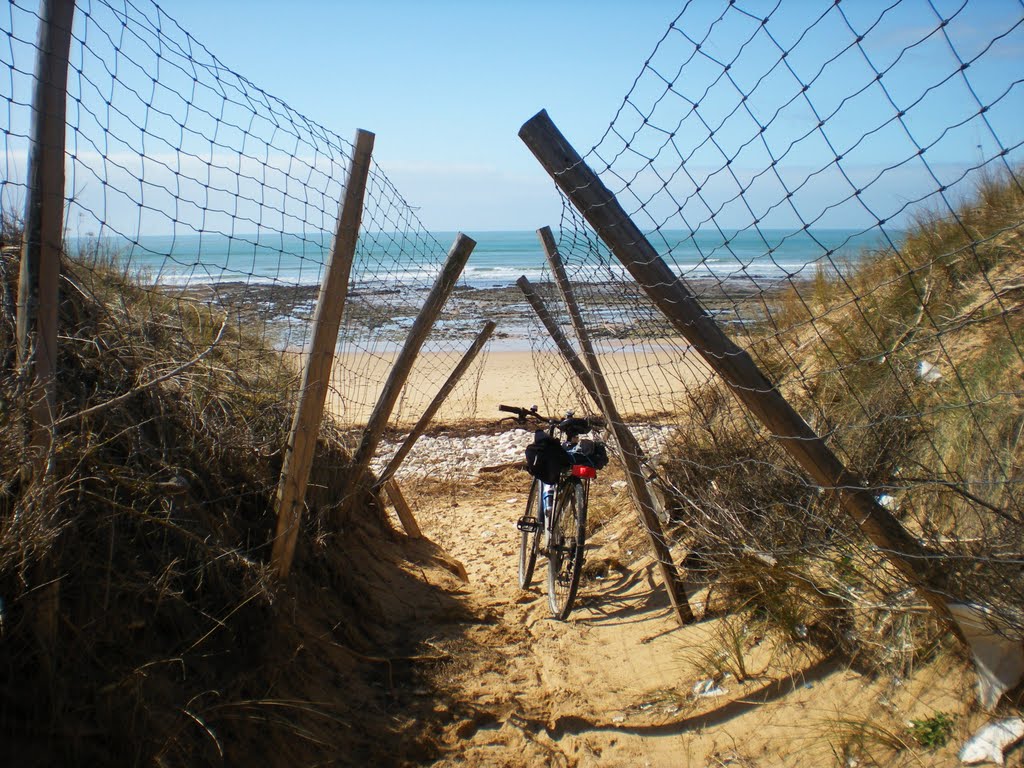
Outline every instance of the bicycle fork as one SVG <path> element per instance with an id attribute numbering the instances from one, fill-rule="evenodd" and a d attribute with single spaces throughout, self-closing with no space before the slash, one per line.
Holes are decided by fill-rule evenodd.
<path id="1" fill-rule="evenodd" d="M 540 485 L 540 521 L 543 527 L 545 534 L 545 549 L 550 541 L 551 531 L 551 523 L 554 517 L 555 504 L 557 485 L 549 485 L 542 482 Z"/>

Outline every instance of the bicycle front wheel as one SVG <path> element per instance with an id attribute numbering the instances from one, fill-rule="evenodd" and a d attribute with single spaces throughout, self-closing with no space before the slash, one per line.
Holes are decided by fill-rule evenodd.
<path id="1" fill-rule="evenodd" d="M 587 495 L 585 483 L 580 481 L 565 483 L 559 490 L 548 551 L 549 566 L 547 579 L 550 611 L 555 618 L 564 620 L 571 610 L 577 591 L 583 564 L 586 527 Z"/>
<path id="2" fill-rule="evenodd" d="M 518 575 L 520 589 L 527 589 L 531 582 L 535 567 L 541 534 L 540 517 L 539 513 L 541 503 L 540 499 L 541 489 L 539 480 L 533 479 L 529 493 L 527 504 L 523 520 L 537 521 L 535 527 L 531 530 L 521 529 L 520 542 Z"/>

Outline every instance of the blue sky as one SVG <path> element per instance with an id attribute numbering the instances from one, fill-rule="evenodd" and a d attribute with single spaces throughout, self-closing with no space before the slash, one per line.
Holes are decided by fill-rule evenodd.
<path id="1" fill-rule="evenodd" d="M 554 223 L 561 210 L 551 184 L 516 135 L 521 124 L 545 106 L 575 143 L 588 147 L 600 137 L 644 61 L 679 10 L 678 3 L 654 0 L 524 1 L 463 0 L 352 2 L 256 2 L 175 0 L 164 8 L 224 63 L 312 119 L 349 138 L 357 127 L 376 133 L 375 158 L 429 228 L 446 230 L 533 229 Z"/>
<path id="2" fill-rule="evenodd" d="M 606 180 L 643 228 L 784 227 L 867 227 L 935 203 L 934 190 L 948 186 L 947 199 L 970 187 L 972 165 L 1021 161 L 1024 126 L 1024 8 L 1021 0 L 744 0 L 661 0 L 341 1 L 169 0 L 161 8 L 226 68 L 348 141 L 359 127 L 376 133 L 375 160 L 427 229 L 474 232 L 558 226 L 562 208 L 552 184 L 517 136 L 520 125 L 543 107 L 582 154 L 595 147 L 591 165 L 614 161 Z M 83 234 L 102 226 L 125 235 L 332 228 L 342 172 L 308 143 L 291 147 L 262 108 L 247 112 L 246 83 L 223 100 L 220 89 L 240 86 L 230 75 L 220 82 L 214 69 L 200 69 L 193 84 L 186 38 L 146 0 L 80 0 L 70 82 L 70 228 Z M 0 26 L 16 33 L 0 56 L 0 95 L 11 99 L 6 117 L 5 202 L 11 204 L 23 175 L 37 0 L 13 0 Z M 124 7 L 136 26 L 120 27 Z M 213 63 L 207 53 L 195 52 L 202 66 Z"/>

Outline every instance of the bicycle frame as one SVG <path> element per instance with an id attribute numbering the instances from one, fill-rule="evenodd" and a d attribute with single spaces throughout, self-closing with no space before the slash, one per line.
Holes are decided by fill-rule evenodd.
<path id="1" fill-rule="evenodd" d="M 594 444 L 604 449 L 603 442 L 587 440 L 579 450 L 581 436 L 604 426 L 598 418 L 575 419 L 571 410 L 560 420 L 541 416 L 535 407 L 531 409 L 500 405 L 498 410 L 514 414 L 520 424 L 525 424 L 528 418 L 545 425 L 544 432 L 572 456 L 572 462 L 562 470 L 554 483 L 543 482 L 535 475 L 527 501 L 526 514 L 519 519 L 515 527 L 520 531 L 519 574 L 520 587 L 526 589 L 530 583 L 538 554 L 542 553 L 548 560 L 547 576 L 549 605 L 553 616 L 558 619 L 566 619 L 572 607 L 581 577 L 586 542 L 586 522 L 590 481 L 597 477 L 597 468 L 590 457 L 598 455 L 607 463 L 606 455 L 595 453 Z M 547 471 L 549 467 L 537 465 L 537 475 Z M 558 439 L 555 432 L 561 432 L 564 439 Z"/>

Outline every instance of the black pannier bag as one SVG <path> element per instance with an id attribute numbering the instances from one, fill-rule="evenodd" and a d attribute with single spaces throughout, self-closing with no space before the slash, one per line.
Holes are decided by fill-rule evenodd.
<path id="1" fill-rule="evenodd" d="M 572 461 L 567 453 L 561 446 L 558 440 L 552 437 L 542 430 L 537 430 L 535 434 L 534 442 L 525 449 L 526 466 L 528 473 L 545 483 L 552 484 L 556 483 L 559 479 L 561 472 L 572 465 Z"/>

